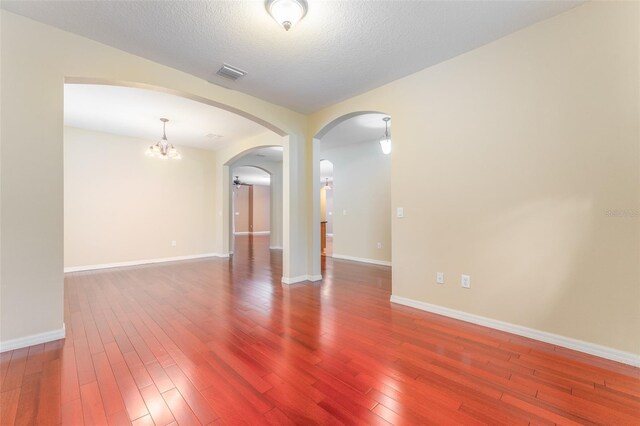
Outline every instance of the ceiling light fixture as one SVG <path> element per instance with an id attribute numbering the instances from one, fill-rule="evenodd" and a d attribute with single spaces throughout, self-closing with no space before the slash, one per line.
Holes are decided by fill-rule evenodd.
<path id="1" fill-rule="evenodd" d="M 166 124 L 169 120 L 166 118 L 159 118 L 163 123 L 163 135 L 162 139 L 155 144 L 150 146 L 149 147 L 145 154 L 154 158 L 167 159 L 181 159 L 181 156 L 178 152 L 174 145 L 169 143 L 166 136 Z"/>
<path id="2" fill-rule="evenodd" d="M 326 178 L 325 186 L 324 187 L 325 191 L 331 190 L 332 188 L 329 183 L 329 178 Z"/>
<path id="3" fill-rule="evenodd" d="M 308 8 L 306 0 L 267 0 L 265 3 L 265 7 L 267 11 L 279 25 L 281 25 L 287 32 L 306 15 Z"/>
<path id="4" fill-rule="evenodd" d="M 391 137 L 388 130 L 388 122 L 390 121 L 390 117 L 384 117 L 383 120 L 385 123 L 385 133 L 381 139 L 380 142 L 381 147 L 382 151 L 385 155 L 388 155 L 391 151 L 392 147 L 391 144 Z"/>

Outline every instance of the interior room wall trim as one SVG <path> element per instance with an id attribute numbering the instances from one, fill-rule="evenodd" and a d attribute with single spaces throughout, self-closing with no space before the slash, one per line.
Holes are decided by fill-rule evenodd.
<path id="1" fill-rule="evenodd" d="M 78 266 L 66 267 L 64 269 L 64 273 L 103 269 L 123 267 L 159 263 L 197 259 L 212 257 L 216 257 L 225 258 L 229 257 L 229 254 L 209 253 L 199 254 L 180 256 L 150 259 L 127 261 L 101 264 Z"/>
<path id="2" fill-rule="evenodd" d="M 0 353 L 23 348 L 35 345 L 49 342 L 65 338 L 65 327 L 63 323 L 62 328 L 46 332 L 34 334 L 5 341 L 0 341 Z"/>
<path id="3" fill-rule="evenodd" d="M 634 366 L 640 366 L 640 355 L 627 352 L 592 343 L 518 325 L 468 313 L 462 311 L 398 296 L 392 295 L 390 299 L 391 302 L 429 312 L 487 327 L 530 338 L 596 356 Z"/>
<path id="4" fill-rule="evenodd" d="M 322 280 L 322 275 L 299 275 L 301 276 L 291 277 L 282 277 L 282 283 L 287 285 L 292 284 L 301 283 L 299 282 L 309 281 L 313 282 Z"/>
<path id="5" fill-rule="evenodd" d="M 270 235 L 270 231 L 254 231 L 252 232 L 234 232 L 234 235 Z"/>
<path id="6" fill-rule="evenodd" d="M 338 254 L 333 254 L 332 257 L 338 259 L 353 261 L 372 264 L 386 266 L 391 266 L 393 262 L 389 261 L 388 261 L 372 259 L 357 257 Z"/>

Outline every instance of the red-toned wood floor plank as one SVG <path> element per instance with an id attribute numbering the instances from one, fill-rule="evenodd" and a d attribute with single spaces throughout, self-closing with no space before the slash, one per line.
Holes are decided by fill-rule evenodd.
<path id="1" fill-rule="evenodd" d="M 101 395 L 103 400 L 105 412 L 107 416 L 120 412 L 125 410 L 124 402 L 107 356 L 104 351 L 93 355 L 93 362 Z"/>
<path id="2" fill-rule="evenodd" d="M 1 388 L 3 392 L 13 389 L 21 387 L 28 356 L 29 348 L 21 348 L 13 351 L 10 363 Z"/>
<path id="3" fill-rule="evenodd" d="M 154 422 L 151 416 L 150 415 L 146 415 L 137 419 L 132 422 L 132 426 L 154 426 Z"/>
<path id="4" fill-rule="evenodd" d="M 136 351 L 132 351 L 124 354 L 125 361 L 139 389 L 141 389 L 148 386 L 153 385 L 153 381 L 147 370 L 142 362 L 139 357 Z"/>
<path id="5" fill-rule="evenodd" d="M 124 362 L 118 364 L 112 365 L 112 369 L 130 419 L 132 421 L 138 418 L 149 414 L 143 399 L 127 366 Z"/>
<path id="6" fill-rule="evenodd" d="M 14 424 L 16 417 L 20 395 L 21 388 L 16 388 L 0 393 L 0 425 L 7 425 Z"/>
<path id="7" fill-rule="evenodd" d="M 175 420 L 170 410 L 162 396 L 154 384 L 141 389 L 142 396 L 149 411 L 152 419 L 156 426 L 163 426 L 174 422 Z"/>
<path id="8" fill-rule="evenodd" d="M 270 424 L 274 426 L 283 426 L 288 425 L 292 426 L 296 424 L 290 419 L 275 406 L 273 409 L 264 414 L 264 419 Z"/>
<path id="9" fill-rule="evenodd" d="M 147 370 L 159 392 L 163 393 L 175 387 L 173 383 L 168 376 L 160 364 L 156 362 L 146 365 Z"/>
<path id="10" fill-rule="evenodd" d="M 163 398 L 169 407 L 174 417 L 175 417 L 179 425 L 197 425 L 201 424 L 196 416 L 190 408 L 177 389 L 174 388 L 162 394 Z"/>
<path id="11" fill-rule="evenodd" d="M 129 419 L 128 413 L 123 408 L 123 410 L 113 413 L 107 416 L 107 419 L 109 426 L 128 426 L 132 423 Z"/>
<path id="12" fill-rule="evenodd" d="M 196 415 L 201 423 L 207 424 L 213 421 L 219 417 L 214 411 L 207 401 L 192 384 L 176 364 L 169 367 L 165 370 L 177 389 L 180 393 L 191 409 Z"/>
<path id="13" fill-rule="evenodd" d="M 66 425 L 75 426 L 79 425 L 84 424 L 83 409 L 82 402 L 80 398 L 73 400 L 63 403 L 61 407 L 61 413 L 62 425 Z"/>
<path id="14" fill-rule="evenodd" d="M 37 420 L 37 424 L 47 425 L 60 424 L 61 420 L 61 358 L 49 359 L 43 363 L 43 371 L 41 379 Z"/>
<path id="15" fill-rule="evenodd" d="M 81 388 L 82 410 L 85 424 L 98 425 L 102 425 L 107 424 L 106 413 L 105 414 L 103 403 L 97 382 L 96 381 L 82 385 Z"/>

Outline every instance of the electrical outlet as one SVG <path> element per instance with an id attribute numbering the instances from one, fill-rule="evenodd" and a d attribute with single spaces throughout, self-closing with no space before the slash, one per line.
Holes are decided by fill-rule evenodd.
<path id="1" fill-rule="evenodd" d="M 171 246 L 174 247 L 178 246 L 177 245 L 177 241 L 176 240 L 172 240 L 171 242 Z"/>
<path id="2" fill-rule="evenodd" d="M 345 209 L 343 209 L 343 216 L 346 216 L 347 214 L 347 210 Z"/>
<path id="3" fill-rule="evenodd" d="M 465 288 L 469 289 L 471 285 L 471 280 L 469 275 L 461 275 L 461 285 L 464 289 Z"/>
<path id="4" fill-rule="evenodd" d="M 377 248 L 380 249 L 382 248 L 382 246 L 381 242 L 378 242 L 377 244 Z"/>
<path id="5" fill-rule="evenodd" d="M 442 272 L 437 272 L 436 277 L 436 283 L 440 284 L 444 284 L 444 273 Z"/>

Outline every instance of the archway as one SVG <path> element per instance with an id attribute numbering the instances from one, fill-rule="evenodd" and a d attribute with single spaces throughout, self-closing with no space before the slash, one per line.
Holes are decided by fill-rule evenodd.
<path id="1" fill-rule="evenodd" d="M 383 156 L 380 146 L 377 142 L 384 133 L 384 123 L 381 118 L 389 116 L 383 112 L 366 110 L 348 113 L 333 119 L 323 126 L 315 135 L 313 139 L 313 182 L 314 186 L 313 193 L 318 194 L 323 184 L 321 180 L 320 165 L 320 159 L 329 159 L 321 152 L 321 143 L 332 131 L 342 124 L 350 121 L 364 119 L 366 116 L 375 117 L 375 137 L 369 139 L 372 144 L 375 140 L 375 146 Z M 320 271 L 321 259 L 321 248 L 322 244 L 321 231 L 321 208 L 320 197 L 314 197 L 312 202 L 313 206 L 313 266 Z M 382 243 L 376 239 L 372 243 L 375 248 L 388 251 L 390 259 L 391 242 L 391 229 L 390 177 L 390 170 L 386 183 L 389 187 L 389 191 L 388 196 L 389 200 L 388 205 L 384 209 L 388 217 L 386 225 L 388 230 L 388 240 Z M 343 256 L 343 258 L 386 265 L 390 265 L 390 260 L 377 260 L 362 256 Z M 341 214 L 348 215 L 347 211 L 340 211 L 335 214 Z"/>
<path id="2" fill-rule="evenodd" d="M 290 220 L 303 197 L 296 192 L 303 191 L 298 178 L 304 168 L 303 160 L 305 151 L 303 139 L 296 135 L 290 135 L 280 128 L 258 117 L 222 103 L 210 99 L 171 89 L 141 83 L 89 78 L 70 77 L 65 79 L 65 84 L 115 86 L 139 89 L 163 93 L 222 109 L 247 119 L 265 128 L 264 134 L 250 140 L 242 140 L 216 152 L 217 157 L 215 203 L 218 212 L 214 234 L 211 238 L 215 240 L 215 254 L 224 258 L 229 255 L 229 213 L 228 192 L 230 180 L 228 165 L 249 151 L 263 147 L 281 146 L 283 159 L 280 177 L 283 189 L 280 210 L 286 218 L 281 225 L 283 237 L 280 237 L 274 246 L 283 250 L 283 283 L 289 283 L 303 281 L 309 278 L 307 270 L 307 256 L 301 249 L 300 232 L 288 228 L 293 227 L 300 228 L 300 224 Z M 293 244 L 297 248 L 292 256 L 290 248 Z M 288 183 L 293 180 L 293 185 Z"/>
<path id="3" fill-rule="evenodd" d="M 257 192 L 263 191 L 262 195 L 264 199 L 264 189 L 259 187 L 266 184 L 265 180 L 255 176 L 251 177 L 251 168 L 268 176 L 269 216 L 269 224 L 263 224 L 262 228 L 269 227 L 269 249 L 283 250 L 283 150 L 283 146 L 268 146 L 249 149 L 235 157 L 226 164 L 229 168 L 231 183 L 237 174 L 237 170 L 245 169 L 249 176 L 238 176 L 241 184 L 247 183 L 251 185 L 258 185 Z M 229 238 L 231 251 L 233 251 L 233 229 L 230 229 Z M 236 200 L 230 190 L 229 202 L 232 209 L 232 200 Z M 230 224 L 231 228 L 236 212 L 232 210 Z M 233 189 L 238 189 L 232 185 Z"/>

